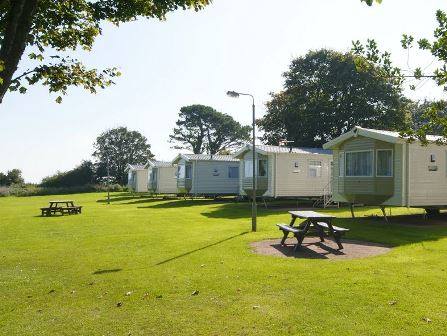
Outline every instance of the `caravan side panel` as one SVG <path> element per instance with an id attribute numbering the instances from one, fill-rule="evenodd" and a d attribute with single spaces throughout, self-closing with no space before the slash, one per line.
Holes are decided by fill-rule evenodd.
<path id="1" fill-rule="evenodd" d="M 243 188 L 243 183 L 245 167 L 245 163 L 243 159 L 241 161 L 240 159 L 239 170 L 239 185 L 238 189 L 239 191 L 239 195 L 243 196 L 247 195 L 246 194 Z"/>
<path id="2" fill-rule="evenodd" d="M 426 146 L 422 146 L 416 143 L 409 145 L 409 205 L 414 207 L 447 206 L 447 147 L 433 144 Z"/>
<path id="3" fill-rule="evenodd" d="M 232 167 L 239 169 L 239 162 L 206 161 L 196 161 L 194 169 L 194 185 L 192 193 L 197 194 L 230 194 L 235 195 L 239 194 L 239 179 L 237 176 L 232 178 L 229 177 L 229 168 Z"/>
<path id="4" fill-rule="evenodd" d="M 267 154 L 268 164 L 268 169 L 267 173 L 268 177 L 268 189 L 266 193 L 264 195 L 268 197 L 276 197 L 275 192 L 275 187 L 274 174 L 276 173 L 275 168 L 275 156 L 271 154 L 269 154 L 268 156 Z"/>
<path id="5" fill-rule="evenodd" d="M 137 170 L 136 173 L 136 183 L 135 192 L 147 192 L 148 190 L 148 184 L 147 186 L 148 178 L 148 170 L 144 169 L 146 170 Z"/>
<path id="6" fill-rule="evenodd" d="M 322 196 L 325 189 L 329 189 L 332 155 L 310 154 L 277 154 L 276 187 L 276 197 L 301 197 Z M 309 167 L 312 162 L 321 162 L 321 173 L 316 176 L 311 176 Z"/>
<path id="7" fill-rule="evenodd" d="M 159 167 L 158 170 L 159 174 L 158 185 L 158 193 L 167 194 L 174 194 L 178 193 L 176 174 L 177 167 Z"/>

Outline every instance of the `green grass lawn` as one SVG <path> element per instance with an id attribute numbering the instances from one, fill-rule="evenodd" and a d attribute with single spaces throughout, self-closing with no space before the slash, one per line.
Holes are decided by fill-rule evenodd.
<path id="1" fill-rule="evenodd" d="M 447 326 L 447 226 L 423 227 L 391 225 L 372 219 L 350 219 L 348 209 L 325 210 L 339 215 L 336 225 L 351 228 L 348 238 L 384 243 L 396 246 L 390 253 L 375 257 L 345 261 L 329 260 L 282 258 L 252 254 L 249 245 L 251 241 L 281 237 L 274 223 L 289 221 L 286 211 L 259 209 L 259 233 L 250 233 L 250 208 L 248 203 L 216 203 L 212 201 L 154 200 L 115 193 L 111 206 L 104 202 L 104 194 L 84 194 L 54 197 L 0 198 L 0 335 L 422 335 L 445 335 Z M 56 198 L 73 199 L 85 208 L 82 215 L 45 218 L 40 217 L 39 208 Z M 359 216 L 381 212 L 373 209 L 356 209 Z M 417 210 L 393 209 L 393 214 L 413 212 Z"/>

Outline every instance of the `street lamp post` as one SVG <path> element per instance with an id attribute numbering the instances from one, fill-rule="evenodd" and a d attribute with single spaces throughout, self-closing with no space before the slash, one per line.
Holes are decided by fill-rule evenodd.
<path id="1" fill-rule="evenodd" d="M 250 94 L 233 91 L 227 91 L 227 95 L 234 98 L 238 98 L 240 96 L 248 96 L 252 98 L 252 180 L 252 231 L 256 233 L 257 227 L 257 210 L 256 197 L 257 190 L 256 167 L 256 147 L 255 140 L 256 142 L 255 123 L 256 122 L 255 115 L 255 101 L 254 96 Z"/>
<path id="2" fill-rule="evenodd" d="M 110 204 L 110 175 L 109 160 L 109 156 L 107 153 L 107 204 Z"/>
<path id="3" fill-rule="evenodd" d="M 106 156 L 106 165 L 107 181 L 106 179 L 107 187 L 107 204 L 110 204 L 110 159 L 109 161 L 110 153 L 110 147 L 109 140 L 107 139 L 105 139 L 104 147 Z"/>

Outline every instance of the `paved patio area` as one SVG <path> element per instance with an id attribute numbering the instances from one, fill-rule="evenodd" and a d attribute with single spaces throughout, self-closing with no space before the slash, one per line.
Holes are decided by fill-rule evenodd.
<path id="1" fill-rule="evenodd" d="M 275 239 L 267 240 L 251 243 L 254 252 L 260 254 L 282 257 L 296 258 L 317 259 L 351 259 L 362 258 L 384 254 L 390 251 L 390 247 L 379 244 L 367 242 L 343 239 L 342 241 L 344 248 L 343 250 L 337 250 L 337 244 L 330 238 L 325 238 L 325 242 L 320 242 L 319 237 L 306 237 L 300 250 L 294 253 L 294 247 L 297 239 L 288 238 L 285 246 L 281 246 L 280 239 Z"/>

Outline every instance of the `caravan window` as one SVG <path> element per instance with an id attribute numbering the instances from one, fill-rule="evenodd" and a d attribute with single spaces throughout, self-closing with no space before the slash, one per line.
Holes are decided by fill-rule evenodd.
<path id="1" fill-rule="evenodd" d="M 266 160 L 258 160 L 257 163 L 257 176 L 264 177 L 268 176 L 267 175 L 267 171 L 268 161 Z M 253 167 L 252 160 L 245 160 L 244 163 L 244 177 L 252 177 L 253 175 Z"/>
<path id="2" fill-rule="evenodd" d="M 229 167 L 228 172 L 228 177 L 231 178 L 239 178 L 239 167 Z"/>
<path id="3" fill-rule="evenodd" d="M 177 171 L 177 176 L 180 180 L 181 179 L 185 178 L 185 166 L 183 165 L 179 165 Z"/>
<path id="4" fill-rule="evenodd" d="M 155 170 L 152 170 L 150 179 L 152 182 L 156 182 L 157 180 L 157 170 L 153 169 Z"/>
<path id="5" fill-rule="evenodd" d="M 345 160 L 346 176 L 351 177 L 372 177 L 373 173 L 373 151 L 359 151 L 355 152 L 345 152 Z"/>
<path id="6" fill-rule="evenodd" d="M 345 168 L 345 156 L 343 152 L 340 152 L 339 155 L 339 162 L 338 160 L 339 168 L 339 176 L 342 177 L 344 176 Z"/>
<path id="7" fill-rule="evenodd" d="M 320 161 L 309 161 L 309 177 L 321 177 L 322 175 L 322 162 Z"/>
<path id="8" fill-rule="evenodd" d="M 376 169 L 376 175 L 379 177 L 392 177 L 393 173 L 393 151 L 391 150 L 377 150 Z"/>
<path id="9" fill-rule="evenodd" d="M 187 179 L 191 179 L 192 173 L 191 175 L 192 170 L 192 166 L 188 165 L 186 166 L 185 167 L 185 178 Z"/>
<path id="10" fill-rule="evenodd" d="M 247 177 L 252 177 L 253 175 L 253 168 L 252 161 L 250 160 L 245 160 L 244 163 L 244 176 Z"/>
<path id="11" fill-rule="evenodd" d="M 258 176 L 263 177 L 267 176 L 267 160 L 259 160 L 258 163 Z"/>

